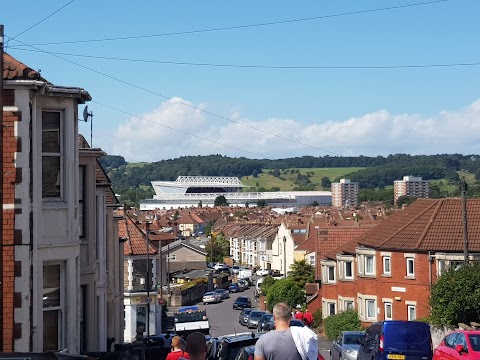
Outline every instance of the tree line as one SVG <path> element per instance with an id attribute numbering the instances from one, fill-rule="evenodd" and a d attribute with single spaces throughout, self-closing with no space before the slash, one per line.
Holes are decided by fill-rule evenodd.
<path id="1" fill-rule="evenodd" d="M 99 160 L 106 171 L 112 182 L 115 192 L 130 197 L 150 197 L 153 193 L 150 181 L 173 181 L 179 176 L 258 176 L 265 168 L 274 174 L 279 174 L 281 170 L 296 168 L 365 167 L 365 169 L 347 174 L 345 177 L 360 183 L 360 189 L 371 189 L 365 193 L 365 197 L 382 198 L 391 192 L 378 191 L 407 175 L 420 176 L 425 180 L 445 179 L 449 182 L 456 182 L 460 178 L 457 172 L 463 170 L 470 173 L 476 173 L 480 171 L 480 156 L 476 155 L 446 154 L 423 155 L 394 154 L 394 155 L 370 157 L 366 156 L 350 157 L 343 157 L 329 156 L 319 157 L 307 156 L 275 160 L 265 159 L 234 158 L 220 155 L 196 156 L 187 156 L 161 161 L 130 166 L 123 157 L 116 155 L 107 155 Z M 298 178 L 299 185 L 308 186 L 303 178 Z M 438 196 L 442 196 L 441 191 L 437 189 L 433 189 Z"/>

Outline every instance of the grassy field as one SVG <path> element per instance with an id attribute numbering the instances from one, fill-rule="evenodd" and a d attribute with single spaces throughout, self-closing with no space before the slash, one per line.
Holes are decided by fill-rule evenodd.
<path id="1" fill-rule="evenodd" d="M 294 168 L 281 170 L 280 179 L 269 174 L 270 169 L 263 169 L 263 172 L 256 178 L 249 176 L 242 177 L 241 180 L 244 185 L 255 187 L 263 187 L 267 189 L 274 187 L 278 187 L 282 191 L 290 191 L 298 185 L 293 184 L 297 178 L 297 173 L 304 175 L 310 172 L 310 180 L 315 186 L 315 190 L 323 190 L 320 184 L 323 177 L 327 177 L 332 181 L 349 173 L 364 169 L 359 167 L 353 167 L 349 168 Z M 292 169 L 294 172 L 290 173 Z"/>

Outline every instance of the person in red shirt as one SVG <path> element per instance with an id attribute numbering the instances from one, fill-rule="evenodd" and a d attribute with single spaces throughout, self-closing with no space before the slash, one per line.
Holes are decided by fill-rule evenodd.
<path id="1" fill-rule="evenodd" d="M 309 310 L 307 309 L 306 309 L 304 314 L 303 315 L 303 320 L 305 325 L 309 327 L 311 327 L 311 326 L 313 322 L 313 317 L 311 313 L 307 311 Z"/>
<path id="2" fill-rule="evenodd" d="M 299 320 L 302 321 L 304 320 L 304 315 L 301 311 L 297 310 L 296 310 L 294 318 Z"/>
<path id="3" fill-rule="evenodd" d="M 166 360 L 176 360 L 180 358 L 190 359 L 189 358 L 189 354 L 187 353 L 182 349 L 184 345 L 182 338 L 178 336 L 174 336 L 172 339 L 171 345 L 172 347 L 172 351 L 167 355 Z"/>

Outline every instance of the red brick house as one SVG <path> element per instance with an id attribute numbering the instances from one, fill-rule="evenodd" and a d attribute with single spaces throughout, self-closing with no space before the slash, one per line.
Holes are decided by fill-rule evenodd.
<path id="1" fill-rule="evenodd" d="M 364 326 L 379 320 L 409 320 L 425 318 L 430 314 L 429 302 L 430 288 L 437 278 L 447 267 L 456 265 L 464 260 L 463 253 L 462 210 L 460 199 L 419 199 L 403 211 L 397 212 L 372 229 L 323 256 L 320 261 L 322 274 L 322 310 L 325 317 L 350 308 L 356 309 Z M 467 199 L 469 259 L 480 261 L 480 199 Z"/>

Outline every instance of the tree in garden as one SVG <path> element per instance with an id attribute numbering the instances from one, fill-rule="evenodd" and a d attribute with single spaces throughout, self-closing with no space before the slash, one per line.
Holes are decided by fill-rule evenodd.
<path id="1" fill-rule="evenodd" d="M 408 197 L 410 196 L 403 195 L 398 198 L 396 202 L 397 207 L 401 208 L 404 205 L 408 206 L 416 200 L 416 198 Z"/>
<path id="2" fill-rule="evenodd" d="M 292 279 L 287 277 L 276 281 L 268 288 L 266 297 L 267 301 L 267 307 L 271 313 L 273 309 L 274 305 L 280 302 L 283 302 L 294 308 L 298 305 L 304 304 L 306 300 L 305 290 L 296 284 Z"/>
<path id="3" fill-rule="evenodd" d="M 225 257 L 228 257 L 230 252 L 230 243 L 228 238 L 222 233 L 216 235 L 212 234 L 210 240 L 205 243 L 205 250 L 207 253 L 207 262 L 211 261 L 212 262 L 219 262 L 223 263 Z"/>
<path id="4" fill-rule="evenodd" d="M 293 264 L 292 264 L 290 268 L 290 272 L 288 277 L 292 279 L 298 285 L 303 288 L 307 282 L 312 284 L 314 281 L 314 267 L 305 260 L 295 260 Z"/>
<path id="5" fill-rule="evenodd" d="M 475 180 L 480 181 L 480 167 L 475 173 Z"/>
<path id="6" fill-rule="evenodd" d="M 266 207 L 267 204 L 265 200 L 261 199 L 257 201 L 257 207 L 261 208 Z"/>
<path id="7" fill-rule="evenodd" d="M 480 264 L 475 263 L 455 267 L 451 266 L 437 281 L 432 287 L 430 300 L 431 312 L 431 320 L 433 324 L 445 326 L 456 326 L 460 323 L 480 322 Z"/>
<path id="8" fill-rule="evenodd" d="M 216 198 L 214 202 L 214 206 L 221 206 L 228 205 L 228 203 L 225 197 L 226 196 L 221 195 L 217 197 Z"/>

